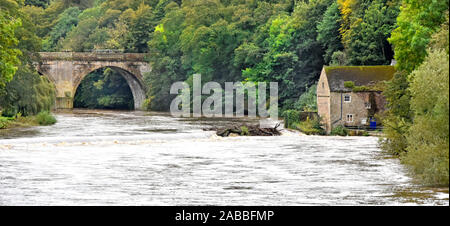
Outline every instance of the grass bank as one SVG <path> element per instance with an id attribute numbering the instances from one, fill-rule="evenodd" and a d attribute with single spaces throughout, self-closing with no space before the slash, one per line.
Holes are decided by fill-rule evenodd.
<path id="1" fill-rule="evenodd" d="M 13 117 L 8 117 L 0 116 L 0 129 L 7 129 L 11 128 L 22 127 L 39 126 L 52 125 L 56 123 L 56 119 L 51 113 L 44 111 L 45 112 L 40 112 L 39 114 L 32 116 L 21 116 L 20 114 Z"/>

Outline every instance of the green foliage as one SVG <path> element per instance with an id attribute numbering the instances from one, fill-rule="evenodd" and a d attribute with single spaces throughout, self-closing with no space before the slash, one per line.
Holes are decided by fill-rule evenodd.
<path id="1" fill-rule="evenodd" d="M 350 133 L 349 132 L 344 126 L 340 125 L 339 125 L 335 127 L 331 130 L 331 131 L 330 135 L 335 136 L 346 136 Z"/>
<path id="2" fill-rule="evenodd" d="M 297 129 L 296 128 L 295 124 L 299 123 L 300 119 L 300 112 L 296 110 L 287 110 L 282 113 L 282 116 L 284 119 L 285 128 Z"/>
<path id="3" fill-rule="evenodd" d="M 330 65 L 333 66 L 344 66 L 349 65 L 349 60 L 346 53 L 343 51 L 337 51 L 332 54 L 331 59 Z"/>
<path id="4" fill-rule="evenodd" d="M 49 111 L 54 103 L 55 101 L 55 89 L 53 84 L 46 78 L 36 73 L 32 67 L 33 66 L 21 66 L 18 70 L 12 81 L 6 86 L 6 94 L 0 97 L 0 106 L 4 109 L 2 113 L 8 116 L 13 116 L 20 112 L 23 116 L 34 115 L 42 111 Z"/>
<path id="5" fill-rule="evenodd" d="M 78 16 L 81 12 L 78 7 L 72 7 L 67 9 L 60 15 L 56 21 L 56 24 L 52 27 L 51 32 L 50 32 L 48 37 L 44 40 L 43 45 L 43 50 L 46 51 L 54 51 L 58 49 L 56 45 L 64 39 L 68 32 L 72 30 L 74 26 L 78 25 Z"/>
<path id="6" fill-rule="evenodd" d="M 399 71 L 404 70 L 409 73 L 419 66 L 426 56 L 427 54 L 427 50 L 432 34 L 437 31 L 446 18 L 445 12 L 449 10 L 449 1 L 447 0 L 440 1 L 432 0 L 403 0 L 399 15 L 397 18 L 397 28 L 392 33 L 392 37 L 388 40 L 394 45 L 395 53 L 395 58 L 397 61 L 397 66 Z"/>
<path id="7" fill-rule="evenodd" d="M 147 43 L 150 39 L 150 34 L 155 26 L 155 22 L 153 22 L 153 14 L 152 10 L 150 6 L 146 5 L 142 2 L 137 9 L 133 15 L 130 22 L 128 40 L 126 41 L 127 45 L 124 49 L 131 52 L 147 52 L 148 50 Z"/>
<path id="8" fill-rule="evenodd" d="M 380 147 L 384 150 L 391 154 L 398 156 L 405 151 L 407 147 L 407 143 L 405 134 L 408 132 L 411 122 L 404 118 L 399 117 L 394 115 L 389 114 L 383 118 L 383 123 L 384 127 L 383 132 L 383 136 L 380 140 Z"/>
<path id="9" fill-rule="evenodd" d="M 117 72 L 112 69 L 108 68 L 106 69 L 100 69 L 88 75 L 83 79 L 76 92 L 74 99 L 74 107 L 79 108 L 106 109 L 123 109 L 130 110 L 134 108 L 134 102 L 131 90 L 126 80 Z"/>
<path id="10" fill-rule="evenodd" d="M 7 109 L 3 109 L 0 116 L 1 118 L 1 116 L 6 117 L 15 117 L 17 114 L 18 113 L 16 108 L 5 108 Z"/>
<path id="11" fill-rule="evenodd" d="M 46 8 L 48 5 L 50 1 L 51 0 L 25 0 L 25 5 L 31 5 L 39 7 Z"/>
<path id="12" fill-rule="evenodd" d="M 17 62 L 20 58 L 21 64 L 16 69 L 14 77 L 4 87 L 6 92 L 0 94 L 0 106 L 3 110 L 2 114 L 12 116 L 19 114 L 24 116 L 36 114 L 41 111 L 50 110 L 51 107 L 55 100 L 55 93 L 53 84 L 43 77 L 39 75 L 31 64 L 31 56 L 41 48 L 40 44 L 41 40 L 36 36 L 36 31 L 35 26 L 31 18 L 24 9 L 18 6 L 22 6 L 20 0 L 18 4 L 5 4 L 3 0 L 0 5 L 5 7 L 16 20 L 20 20 L 22 25 L 15 30 L 15 38 L 4 36 L 11 42 L 24 54 L 18 57 L 13 54 L 9 57 L 17 57 Z M 1 13 L 6 12 L 2 9 Z M 13 1 L 6 1 L 11 3 Z"/>
<path id="13" fill-rule="evenodd" d="M 322 125 L 320 122 L 320 118 L 313 119 L 309 119 L 309 118 L 305 121 L 303 121 L 295 124 L 297 129 L 306 134 L 307 135 L 325 135 L 326 133 L 322 127 Z"/>
<path id="14" fill-rule="evenodd" d="M 149 57 L 150 62 L 152 65 L 152 71 L 144 76 L 145 82 L 148 87 L 147 109 L 161 111 L 169 109 L 172 98 L 174 98 L 168 91 L 173 83 L 177 81 L 183 81 L 187 79 L 187 72 L 183 66 L 181 57 L 183 54 L 180 45 L 180 38 L 183 28 L 184 15 L 179 6 L 175 3 L 170 3 L 165 7 L 166 15 L 161 21 L 148 44 L 151 53 Z"/>
<path id="15" fill-rule="evenodd" d="M 304 121 L 300 121 L 301 118 L 300 115 L 302 113 L 296 110 L 287 110 L 282 113 L 282 116 L 284 119 L 285 128 L 300 130 L 302 132 L 308 135 L 325 135 L 326 133 L 322 127 L 321 121 L 320 117 L 315 118 L 311 119 L 309 117 Z"/>
<path id="16" fill-rule="evenodd" d="M 408 144 L 407 151 L 404 156 L 403 161 L 411 167 L 413 171 L 424 183 L 434 185 L 444 185 L 448 186 L 449 182 L 449 54 L 444 50 L 441 49 L 431 50 L 423 64 L 419 67 L 411 74 L 412 80 L 410 88 L 412 97 L 411 102 L 411 108 L 414 113 L 414 122 L 406 135 L 406 139 Z"/>
<path id="17" fill-rule="evenodd" d="M 260 62 L 254 66 L 244 70 L 242 74 L 245 79 L 253 81 L 267 81 L 278 82 L 280 92 L 279 99 L 283 108 L 293 108 L 295 101 L 305 90 L 306 85 L 311 84 L 311 81 L 317 79 L 322 68 L 323 64 L 323 54 L 320 42 L 317 39 L 317 21 L 321 21 L 324 13 L 331 1 L 321 0 L 316 1 L 298 2 L 291 16 L 281 15 L 270 21 L 266 26 L 262 27 L 264 32 L 268 34 L 260 45 L 264 50 L 265 54 Z"/>
<path id="18" fill-rule="evenodd" d="M 194 73 L 201 73 L 205 82 L 212 80 L 219 82 L 244 80 L 262 82 L 279 82 L 280 108 L 285 109 L 295 108 L 307 86 L 317 79 L 324 63 L 347 64 L 356 56 L 356 51 L 370 51 L 369 57 L 376 53 L 383 57 L 383 62 L 388 62 L 390 46 L 386 41 L 397 11 L 397 5 L 378 0 L 373 3 L 356 4 L 353 8 L 352 21 L 360 17 L 363 22 L 350 27 L 356 38 L 350 41 L 358 44 L 358 48 L 344 49 L 339 29 L 345 19 L 336 1 L 330 0 L 295 1 L 290 0 L 264 1 L 245 1 L 191 0 L 181 1 L 163 0 L 159 1 L 117 0 L 97 1 L 90 9 L 81 3 L 72 3 L 59 0 L 51 3 L 48 8 L 42 11 L 31 8 L 26 9 L 42 22 L 41 37 L 45 37 L 44 42 L 45 50 L 58 50 L 87 51 L 93 49 L 119 49 L 128 52 L 149 52 L 149 59 L 153 71 L 144 76 L 148 89 L 147 108 L 153 110 L 168 110 L 170 102 L 175 97 L 168 94 L 171 83 L 178 81 L 185 81 Z M 73 5 L 83 11 L 75 19 L 76 13 Z M 369 32 L 373 37 L 356 36 L 361 33 Z M 357 52 L 362 56 L 366 56 L 368 52 Z M 42 15 L 46 15 L 49 19 L 43 19 Z"/>
<path id="19" fill-rule="evenodd" d="M 313 112 L 317 112 L 317 86 L 316 84 L 306 89 L 306 90 L 299 98 L 297 102 L 295 104 L 295 109 L 300 110 L 298 111 Z"/>
<path id="20" fill-rule="evenodd" d="M 1 0 L 0 3 L 0 95 L 3 94 L 5 87 L 8 82 L 12 80 L 13 76 L 17 70 L 20 62 L 18 57 L 22 52 L 15 46 L 18 44 L 18 40 L 15 34 L 18 27 L 21 26 L 21 19 L 16 17 L 18 13 L 17 9 L 19 5 L 15 1 L 5 0 Z"/>
<path id="21" fill-rule="evenodd" d="M 84 11 L 79 15 L 79 21 L 77 26 L 73 28 L 69 33 L 68 31 L 66 38 L 62 43 L 62 50 L 70 50 L 80 52 L 93 49 L 96 43 L 90 41 L 90 38 L 95 38 L 95 35 L 90 35 L 100 32 L 95 28 L 98 26 L 98 22 L 100 18 L 100 12 L 96 8 L 92 8 Z"/>
<path id="22" fill-rule="evenodd" d="M 351 89 L 355 87 L 355 85 L 353 81 L 345 81 L 344 84 L 345 89 L 346 88 L 350 88 Z"/>
<path id="23" fill-rule="evenodd" d="M 430 42 L 430 48 L 435 50 L 440 49 L 447 52 L 448 55 L 449 51 L 449 11 L 447 11 L 446 14 L 446 20 L 442 24 L 439 31 L 434 34 Z"/>
<path id="24" fill-rule="evenodd" d="M 338 3 L 335 0 L 327 9 L 324 15 L 323 19 L 317 26 L 317 33 L 318 31 L 317 39 L 325 50 L 323 57 L 325 64 L 330 64 L 332 61 L 332 57 L 335 52 L 341 51 L 344 49 L 339 31 L 341 24 L 341 16 Z"/>
<path id="25" fill-rule="evenodd" d="M 239 127 L 241 128 L 241 134 L 239 135 L 243 136 L 246 136 L 250 134 L 248 128 L 249 127 L 243 126 Z"/>
<path id="26" fill-rule="evenodd" d="M 153 12 L 152 5 L 156 6 L 156 1 L 149 1 L 131 0 L 127 1 L 121 0 L 108 0 L 106 1 L 99 1 L 92 7 L 86 9 L 79 14 L 77 18 L 74 18 L 75 14 L 71 14 L 56 20 L 57 23 L 64 23 L 64 29 L 53 27 L 53 29 L 57 29 L 56 36 L 63 34 L 67 34 L 65 38 L 56 46 L 56 50 L 89 51 L 96 49 L 118 49 L 127 52 L 148 52 L 147 42 L 151 39 L 151 34 L 154 30 L 157 20 Z M 54 40 L 54 34 L 48 34 L 46 40 Z M 58 4 L 56 2 L 49 5 Z M 79 4 L 75 6 L 81 8 Z M 69 25 L 76 25 L 71 27 Z"/>
<path id="27" fill-rule="evenodd" d="M 398 63 L 397 67 L 401 70 L 387 86 L 384 93 L 388 101 L 388 112 L 383 121 L 385 138 L 381 142 L 381 147 L 390 152 L 402 156 L 402 162 L 406 163 L 423 183 L 434 185 L 448 185 L 448 162 L 449 136 L 448 117 L 449 113 L 448 96 L 449 71 L 448 56 L 448 1 L 404 1 L 400 14 L 397 21 L 399 27 L 394 31 L 390 40 L 394 44 Z M 440 31 L 433 34 L 439 27 Z"/>
<path id="28" fill-rule="evenodd" d="M 355 92 L 362 92 L 373 91 L 370 87 L 366 86 L 357 86 L 353 87 L 352 91 Z"/>
<path id="29" fill-rule="evenodd" d="M 399 11 L 397 1 L 375 0 L 364 10 L 364 15 L 360 18 L 356 18 L 350 29 L 351 36 L 347 45 L 347 53 L 348 59 L 351 65 L 388 65 L 393 57 L 393 52 L 391 47 L 387 40 L 395 26 L 395 21 Z M 361 4 L 361 9 L 364 8 L 365 4 Z"/>
<path id="30" fill-rule="evenodd" d="M 42 111 L 36 115 L 36 120 L 39 125 L 51 125 L 56 123 L 56 118 L 47 111 Z"/>
<path id="31" fill-rule="evenodd" d="M 386 115 L 383 119 L 384 130 L 383 131 L 384 135 L 380 142 L 381 148 L 394 155 L 398 155 L 406 150 L 407 144 L 405 135 L 407 132 L 412 122 L 412 114 L 410 108 L 410 104 L 411 94 L 409 88 L 409 83 L 404 73 L 405 72 L 397 72 L 392 80 L 388 82 L 385 90 L 383 93 L 387 101 L 387 108 Z"/>
<path id="32" fill-rule="evenodd" d="M 8 128 L 6 127 L 8 126 L 10 122 L 9 123 L 9 118 L 0 116 L 0 129 Z"/>
<path id="33" fill-rule="evenodd" d="M 221 83 L 242 80 L 242 71 L 259 63 L 264 54 L 266 33 L 271 15 L 279 14 L 291 5 L 291 1 L 218 1 L 204 0 L 192 1 L 183 1 L 183 5 L 173 2 L 165 4 L 164 9 L 160 8 L 157 13 L 161 19 L 156 27 L 148 44 L 150 54 L 149 58 L 153 70 L 144 77 L 148 88 L 148 107 L 152 110 L 168 110 L 171 101 L 175 96 L 168 93 L 172 83 L 178 81 L 187 81 L 192 74 L 198 73 L 202 74 L 202 81 L 207 82 L 211 80 Z"/>

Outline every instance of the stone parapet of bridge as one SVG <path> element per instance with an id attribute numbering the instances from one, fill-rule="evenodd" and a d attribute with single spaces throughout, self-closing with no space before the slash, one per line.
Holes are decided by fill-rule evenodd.
<path id="1" fill-rule="evenodd" d="M 94 52 L 39 52 L 39 57 L 40 55 L 41 60 L 50 61 L 58 60 L 67 61 L 109 61 L 130 62 L 145 62 L 145 54 L 139 53 L 116 53 Z"/>
<path id="2" fill-rule="evenodd" d="M 73 100 L 76 91 L 79 85 L 86 75 L 100 68 L 111 68 L 121 74 L 127 82 L 132 92 L 135 106 L 135 109 L 141 109 L 146 96 L 146 90 L 143 81 L 143 74 L 152 70 L 145 58 L 145 54 L 135 53 L 119 53 L 97 52 L 40 52 L 34 63 L 39 73 L 44 75 L 55 84 L 56 92 L 56 102 L 55 107 L 58 109 L 69 109 L 73 108 Z"/>

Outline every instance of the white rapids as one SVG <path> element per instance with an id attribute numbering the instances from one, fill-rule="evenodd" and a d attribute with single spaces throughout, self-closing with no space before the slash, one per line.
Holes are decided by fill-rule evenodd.
<path id="1" fill-rule="evenodd" d="M 378 139 L 374 137 L 330 137 L 308 136 L 286 131 L 280 137 L 244 137 L 222 138 L 202 129 L 249 120 L 211 119 L 178 119 L 159 113 L 106 111 L 76 110 L 57 114 L 58 123 L 48 127 L 20 128 L 0 131 L 0 205 L 269 205 L 449 205 L 448 188 L 426 188 L 415 184 L 399 161 L 384 154 L 377 146 Z"/>

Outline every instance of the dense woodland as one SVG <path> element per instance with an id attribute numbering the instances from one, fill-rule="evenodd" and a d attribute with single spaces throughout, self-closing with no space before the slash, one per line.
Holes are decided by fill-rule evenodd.
<path id="1" fill-rule="evenodd" d="M 98 49 L 113 49 L 128 52 L 146 53 L 153 70 L 144 76 L 148 91 L 147 110 L 166 111 L 174 96 L 168 94 L 172 83 L 178 81 L 191 81 L 193 73 L 202 73 L 202 82 L 248 81 L 279 82 L 280 109 L 315 110 L 315 85 L 323 65 L 389 65 L 395 57 L 397 72 L 395 78 L 388 83 L 384 93 L 389 101 L 389 109 L 384 118 L 385 136 L 381 143 L 382 148 L 401 157 L 425 183 L 448 185 L 449 165 L 448 158 L 449 140 L 449 63 L 448 0 L 212 0 L 4 0 L 0 0 L 0 105 L 5 115 L 32 114 L 49 109 L 54 100 L 54 91 L 48 80 L 38 75 L 30 64 L 30 56 L 37 51 L 90 51 Z M 131 106 L 128 88 L 115 83 L 120 81 L 111 70 L 104 70 L 91 76 L 77 92 L 76 102 L 85 107 Z M 108 94 L 106 87 L 115 87 L 116 92 Z M 92 94 L 99 98 L 92 100 Z"/>

